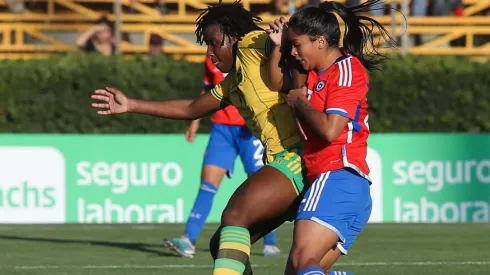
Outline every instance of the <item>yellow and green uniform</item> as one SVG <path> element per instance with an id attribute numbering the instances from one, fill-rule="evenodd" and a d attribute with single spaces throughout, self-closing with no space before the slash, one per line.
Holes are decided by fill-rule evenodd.
<path id="1" fill-rule="evenodd" d="M 293 181 L 297 194 L 301 193 L 304 187 L 303 178 L 304 169 L 301 157 L 302 149 L 300 134 L 296 126 L 295 117 L 292 110 L 287 104 L 284 94 L 271 90 L 267 85 L 269 80 L 267 60 L 270 54 L 271 42 L 265 31 L 258 30 L 249 33 L 238 42 L 235 66 L 222 82 L 211 91 L 212 95 L 217 99 L 227 104 L 234 105 L 245 119 L 248 129 L 262 142 L 268 165 L 275 167 Z"/>

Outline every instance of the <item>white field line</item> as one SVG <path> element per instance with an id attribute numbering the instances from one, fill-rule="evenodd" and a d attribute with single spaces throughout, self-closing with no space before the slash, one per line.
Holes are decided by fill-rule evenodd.
<path id="1" fill-rule="evenodd" d="M 58 265 L 46 265 L 28 266 L 30 265 L 15 266 L 15 269 L 33 270 L 52 269 L 203 269 L 212 268 L 212 265 L 174 264 L 175 265 L 170 264 L 168 265 L 82 265 L 78 266 Z M 490 261 L 425 261 L 421 262 L 353 262 L 339 263 L 335 264 L 335 267 L 346 266 L 428 266 L 451 265 L 490 265 Z M 273 264 L 269 265 L 251 265 L 255 268 L 264 268 L 278 266 L 278 264 Z M 0 268 L 1 269 L 5 269 L 6 267 Z"/>

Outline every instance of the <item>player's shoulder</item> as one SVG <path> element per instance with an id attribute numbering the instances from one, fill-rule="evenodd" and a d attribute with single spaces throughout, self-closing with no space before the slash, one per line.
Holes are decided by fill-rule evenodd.
<path id="1" fill-rule="evenodd" d="M 249 64 L 250 61 L 257 64 L 263 64 L 270 53 L 271 43 L 269 38 L 266 32 L 262 30 L 258 30 L 247 33 L 238 43 L 238 51 L 237 53 L 238 59 L 243 59 L 244 63 Z"/>
<path id="2" fill-rule="evenodd" d="M 247 33 L 238 43 L 238 47 L 241 48 L 245 48 L 264 49 L 265 45 L 268 39 L 268 37 L 267 33 L 263 30 L 257 30 Z"/>
<path id="3" fill-rule="evenodd" d="M 336 60 L 334 64 L 331 67 L 330 73 L 335 75 L 341 73 L 347 73 L 351 72 L 360 73 L 364 72 L 364 67 L 361 62 L 358 58 L 354 56 L 349 54 L 350 55 L 345 55 Z"/>
<path id="4" fill-rule="evenodd" d="M 337 60 L 332 66 L 325 78 L 328 78 L 329 82 L 335 86 L 344 87 L 349 87 L 356 83 L 360 81 L 364 83 L 368 79 L 367 73 L 362 63 L 358 58 L 354 56 L 349 54 L 342 57 Z"/>

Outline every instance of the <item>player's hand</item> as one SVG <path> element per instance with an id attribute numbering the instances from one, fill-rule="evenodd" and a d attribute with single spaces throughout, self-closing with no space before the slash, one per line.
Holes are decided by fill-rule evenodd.
<path id="1" fill-rule="evenodd" d="M 99 100 L 103 102 L 92 103 L 92 108 L 99 108 L 104 110 L 99 110 L 96 112 L 100 115 L 110 115 L 122 113 L 125 113 L 129 111 L 129 100 L 124 94 L 124 93 L 114 88 L 108 87 L 105 89 L 100 89 L 95 91 L 91 98 L 95 100 Z"/>
<path id="2" fill-rule="evenodd" d="M 274 21 L 269 23 L 269 28 L 267 31 L 269 37 L 275 46 L 280 46 L 286 37 L 287 33 L 287 26 L 286 21 L 284 17 L 280 17 L 279 19 L 275 19 Z"/>
<path id="3" fill-rule="evenodd" d="M 191 143 L 195 140 L 197 131 L 198 131 L 199 125 L 199 121 L 195 120 L 194 122 L 193 120 L 189 126 L 189 127 L 185 133 L 186 142 Z"/>
<path id="4" fill-rule="evenodd" d="M 306 98 L 307 94 L 307 89 L 306 87 L 302 87 L 302 88 L 290 90 L 286 98 L 288 105 L 293 106 L 294 106 L 297 101 L 300 97 L 302 97 Z"/>

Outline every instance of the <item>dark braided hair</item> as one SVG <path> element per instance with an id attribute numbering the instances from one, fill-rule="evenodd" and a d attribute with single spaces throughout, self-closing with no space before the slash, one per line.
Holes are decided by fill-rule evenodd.
<path id="1" fill-rule="evenodd" d="M 218 5 L 210 6 L 204 9 L 200 9 L 201 13 L 196 20 L 196 28 L 195 32 L 198 44 L 202 45 L 204 41 L 203 36 L 203 31 L 208 27 L 215 24 L 219 25 L 223 32 L 224 36 L 234 37 L 238 39 L 244 36 L 251 31 L 262 30 L 257 24 L 263 20 L 259 16 L 245 9 L 239 0 L 237 0 L 230 4 L 223 4 L 221 0 L 219 0 Z"/>

